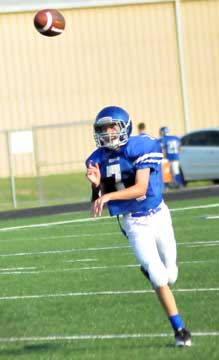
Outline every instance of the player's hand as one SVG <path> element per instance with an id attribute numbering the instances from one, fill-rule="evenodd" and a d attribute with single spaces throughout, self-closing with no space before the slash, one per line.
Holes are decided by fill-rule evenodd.
<path id="1" fill-rule="evenodd" d="M 86 177 L 87 175 L 88 180 L 96 187 L 100 185 L 101 176 L 99 166 L 99 164 L 97 163 L 94 165 L 92 165 L 92 160 L 91 160 L 88 165 L 87 172 Z"/>
<path id="2" fill-rule="evenodd" d="M 100 216 L 102 215 L 102 213 L 104 205 L 105 204 L 110 200 L 109 195 L 110 194 L 106 194 L 102 196 L 96 200 L 95 201 L 92 206 L 92 213 L 93 217 Z"/>

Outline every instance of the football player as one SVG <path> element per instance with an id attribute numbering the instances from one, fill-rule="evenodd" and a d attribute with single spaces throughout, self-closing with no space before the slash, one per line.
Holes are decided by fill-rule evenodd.
<path id="1" fill-rule="evenodd" d="M 132 122 L 128 113 L 122 108 L 115 106 L 104 107 L 97 115 L 94 124 L 94 137 L 98 148 L 86 159 L 87 177 L 92 187 L 92 212 L 94 217 L 101 216 L 104 205 L 107 204 L 111 216 L 122 216 L 122 229 L 126 235 L 134 253 L 139 262 L 141 270 L 151 283 L 169 319 L 175 335 L 176 346 L 191 346 L 191 334 L 186 328 L 177 308 L 174 296 L 169 285 L 173 284 L 177 280 L 178 270 L 176 263 L 176 244 L 169 210 L 162 198 L 161 170 L 162 151 L 158 140 L 149 136 L 130 136 L 132 129 Z"/>
<path id="2" fill-rule="evenodd" d="M 144 122 L 140 122 L 138 125 L 138 134 L 141 135 L 145 135 L 146 133 L 146 126 Z"/>
<path id="3" fill-rule="evenodd" d="M 183 184 L 182 175 L 181 177 L 179 162 L 179 158 L 180 138 L 178 137 L 173 135 L 169 135 L 169 131 L 168 127 L 164 126 L 165 127 L 161 127 L 159 133 L 160 133 L 160 137 L 159 141 L 161 145 L 164 157 L 169 161 L 171 173 L 172 175 L 172 186 L 175 187 L 181 187 Z"/>

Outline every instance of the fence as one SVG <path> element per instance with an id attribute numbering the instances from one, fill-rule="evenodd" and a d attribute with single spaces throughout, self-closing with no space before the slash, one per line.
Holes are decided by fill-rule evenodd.
<path id="1" fill-rule="evenodd" d="M 29 201 L 42 204 L 49 201 L 67 200 L 71 198 L 72 201 L 83 199 L 87 199 L 82 188 L 81 193 L 77 193 L 77 189 L 73 189 L 71 185 L 71 179 L 78 177 L 78 173 L 83 172 L 85 159 L 84 154 L 89 154 L 91 148 L 94 143 L 92 136 L 92 121 L 85 121 L 81 122 L 35 126 L 29 129 L 1 131 L 0 138 L 3 156 L 1 160 L 2 164 L 1 169 L 2 187 L 4 183 L 6 188 L 1 188 L 4 195 L 0 201 L 0 203 L 11 202 L 15 209 L 18 205 L 18 201 L 17 192 L 19 192 L 19 197 L 25 201 L 25 196 Z M 7 188 L 10 184 L 10 192 Z M 73 199 L 71 194 L 75 194 Z M 80 178 L 76 183 L 80 182 Z M 67 192 L 66 186 L 69 188 Z"/>

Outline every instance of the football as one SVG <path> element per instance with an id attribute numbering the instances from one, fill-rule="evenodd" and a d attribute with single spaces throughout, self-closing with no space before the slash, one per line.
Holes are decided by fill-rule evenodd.
<path id="1" fill-rule="evenodd" d="M 43 35 L 46 36 L 50 37 L 59 35 L 64 31 L 65 27 L 65 19 L 64 17 L 58 10 L 54 9 L 45 9 L 38 12 L 37 12 L 34 18 L 34 25 L 38 32 Z"/>

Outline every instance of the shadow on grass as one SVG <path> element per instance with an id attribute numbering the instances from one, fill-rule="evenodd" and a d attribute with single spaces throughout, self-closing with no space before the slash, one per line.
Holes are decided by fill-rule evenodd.
<path id="1" fill-rule="evenodd" d="M 76 344 L 73 342 L 68 342 L 64 344 L 58 343 L 51 343 L 29 344 L 24 346 L 20 346 L 16 348 L 14 347 L 9 349 L 5 348 L 6 349 L 0 349 L 0 358 L 5 356 L 10 357 L 29 355 L 31 360 L 31 354 L 35 354 L 46 353 L 57 352 L 55 351 L 61 352 L 63 350 L 63 356 L 70 354 L 94 352 L 118 351 L 118 350 L 125 351 L 129 350 L 131 352 L 134 350 L 152 349 L 156 348 L 156 350 L 161 349 L 168 349 L 175 348 L 174 344 L 166 343 L 154 342 L 150 344 L 146 342 L 143 344 L 132 344 L 122 345 L 117 343 L 103 344 L 98 345 L 94 343 L 86 344 L 87 345 L 81 344 Z M 68 344 L 68 346 L 65 345 Z"/>
<path id="2" fill-rule="evenodd" d="M 0 349 L 0 358 L 7 355 L 8 356 L 16 356 L 34 353 L 38 352 L 41 353 L 39 352 L 55 351 L 59 346 L 58 344 L 50 343 L 45 343 L 40 344 L 29 344 L 22 347 L 16 348 L 4 349 Z"/>

